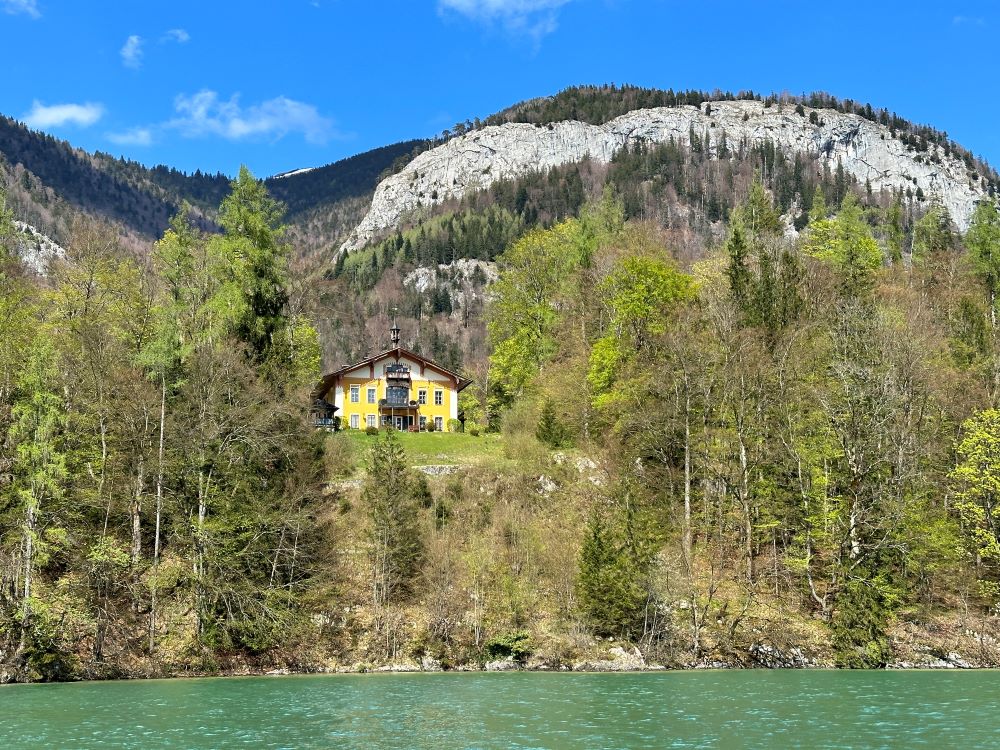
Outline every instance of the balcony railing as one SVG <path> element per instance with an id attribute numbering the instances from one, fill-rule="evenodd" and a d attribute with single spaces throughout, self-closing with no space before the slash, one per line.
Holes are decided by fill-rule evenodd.
<path id="1" fill-rule="evenodd" d="M 379 400 L 379 408 L 415 408 L 419 405 L 416 400 L 398 399 L 388 399 L 384 398 Z"/>

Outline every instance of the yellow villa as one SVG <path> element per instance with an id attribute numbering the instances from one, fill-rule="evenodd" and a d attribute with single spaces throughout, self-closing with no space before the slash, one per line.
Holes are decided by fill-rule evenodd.
<path id="1" fill-rule="evenodd" d="M 360 429 L 371 427 L 391 426 L 399 430 L 425 430 L 450 431 L 460 418 L 458 395 L 471 381 L 421 355 L 399 346 L 399 328 L 394 323 L 391 329 L 392 348 L 353 364 L 348 365 L 324 376 L 315 393 L 314 418 L 319 426 L 332 426 L 338 423 L 341 428 Z"/>

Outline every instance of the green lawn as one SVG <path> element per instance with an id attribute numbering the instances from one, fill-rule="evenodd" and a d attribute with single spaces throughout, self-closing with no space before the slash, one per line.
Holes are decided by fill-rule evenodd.
<path id="1" fill-rule="evenodd" d="M 492 463 L 502 458 L 502 448 L 498 434 L 481 434 L 477 438 L 465 433 L 450 433 L 428 432 L 419 433 L 397 432 L 396 436 L 414 465 L 441 464 L 467 464 Z M 374 441 L 381 438 L 381 434 L 377 436 L 369 436 L 359 430 L 347 430 L 340 434 L 353 442 L 358 450 L 359 459 L 363 456 L 363 451 Z"/>

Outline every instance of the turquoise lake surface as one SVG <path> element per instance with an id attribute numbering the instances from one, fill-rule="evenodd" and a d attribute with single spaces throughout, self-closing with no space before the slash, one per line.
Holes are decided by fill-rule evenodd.
<path id="1" fill-rule="evenodd" d="M 1000 748 L 1000 672 L 882 671 L 774 671 L 752 670 L 614 674 L 515 673 L 342 675 L 166 680 L 0 686 L 0 748 L 436 748 L 891 748 Z"/>

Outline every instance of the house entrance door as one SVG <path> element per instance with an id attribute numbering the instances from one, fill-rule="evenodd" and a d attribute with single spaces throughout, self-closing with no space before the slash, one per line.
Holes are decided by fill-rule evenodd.
<path id="1" fill-rule="evenodd" d="M 404 429 L 404 425 L 405 417 L 399 416 L 394 416 L 394 422 L 395 422 L 394 426 L 396 430 L 401 431 Z"/>

